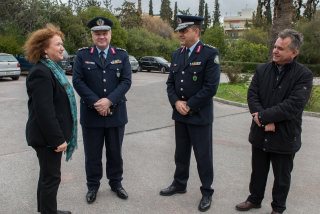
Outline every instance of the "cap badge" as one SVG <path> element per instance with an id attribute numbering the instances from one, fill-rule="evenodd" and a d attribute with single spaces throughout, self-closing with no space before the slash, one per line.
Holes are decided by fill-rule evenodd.
<path id="1" fill-rule="evenodd" d="M 104 25 L 104 20 L 102 19 L 98 19 L 96 22 L 97 25 L 100 26 Z"/>
<path id="2" fill-rule="evenodd" d="M 182 22 L 181 18 L 178 17 L 176 21 L 177 21 L 178 24 L 181 24 Z"/>

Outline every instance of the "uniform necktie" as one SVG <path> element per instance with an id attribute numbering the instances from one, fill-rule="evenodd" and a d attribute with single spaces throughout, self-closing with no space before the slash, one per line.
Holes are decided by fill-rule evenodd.
<path id="1" fill-rule="evenodd" d="M 100 53 L 100 57 L 101 63 L 104 68 L 105 65 L 105 60 L 106 62 L 105 55 L 104 51 L 101 51 Z"/>
<path id="2" fill-rule="evenodd" d="M 184 64 L 186 65 L 189 55 L 190 50 L 188 47 L 185 52 L 184 59 Z"/>

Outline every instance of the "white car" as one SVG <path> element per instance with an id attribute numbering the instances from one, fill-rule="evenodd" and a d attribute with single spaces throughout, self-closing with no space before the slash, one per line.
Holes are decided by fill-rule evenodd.
<path id="1" fill-rule="evenodd" d="M 139 63 L 134 56 L 130 55 L 129 54 L 129 59 L 131 67 L 132 72 L 135 73 L 139 70 Z"/>
<path id="2" fill-rule="evenodd" d="M 4 53 L 0 53 L 0 78 L 7 77 L 9 77 L 13 79 L 14 80 L 18 80 L 20 76 L 21 72 L 20 65 L 18 61 L 13 55 Z"/>

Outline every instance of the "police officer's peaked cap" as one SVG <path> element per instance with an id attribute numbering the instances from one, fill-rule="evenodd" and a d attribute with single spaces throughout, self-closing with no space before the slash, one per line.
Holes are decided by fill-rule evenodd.
<path id="1" fill-rule="evenodd" d="M 177 15 L 177 20 L 176 20 L 178 24 L 177 28 L 174 30 L 177 31 L 184 29 L 193 25 L 200 25 L 201 27 L 202 22 L 204 19 L 203 17 L 197 16 L 180 15 Z"/>
<path id="2" fill-rule="evenodd" d="M 87 27 L 88 27 L 93 31 L 111 30 L 112 26 L 113 26 L 113 22 L 111 20 L 104 17 L 96 17 L 94 18 L 88 22 Z"/>

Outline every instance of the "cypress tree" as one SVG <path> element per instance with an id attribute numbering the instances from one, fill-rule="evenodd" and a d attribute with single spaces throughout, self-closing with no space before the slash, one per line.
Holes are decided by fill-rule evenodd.
<path id="1" fill-rule="evenodd" d="M 218 0 L 215 0 L 214 10 L 213 17 L 213 25 L 220 25 L 220 20 L 219 20 L 221 15 L 220 13 L 219 4 Z"/>
<path id="2" fill-rule="evenodd" d="M 202 17 L 204 16 L 204 8 L 205 4 L 204 6 L 205 2 L 204 0 L 199 0 L 199 4 L 198 15 Z"/>
<path id="3" fill-rule="evenodd" d="M 173 13 L 171 8 L 170 5 L 170 0 L 162 0 L 161 5 L 160 11 L 160 15 L 161 19 L 172 25 L 172 17 Z"/>
<path id="4" fill-rule="evenodd" d="M 152 0 L 149 0 L 149 15 L 152 16 L 153 16 L 153 4 Z"/>
<path id="5" fill-rule="evenodd" d="M 208 5 L 206 2 L 205 4 L 204 19 L 204 26 L 203 27 L 204 31 L 208 28 L 210 23 L 210 19 L 208 9 Z"/>

